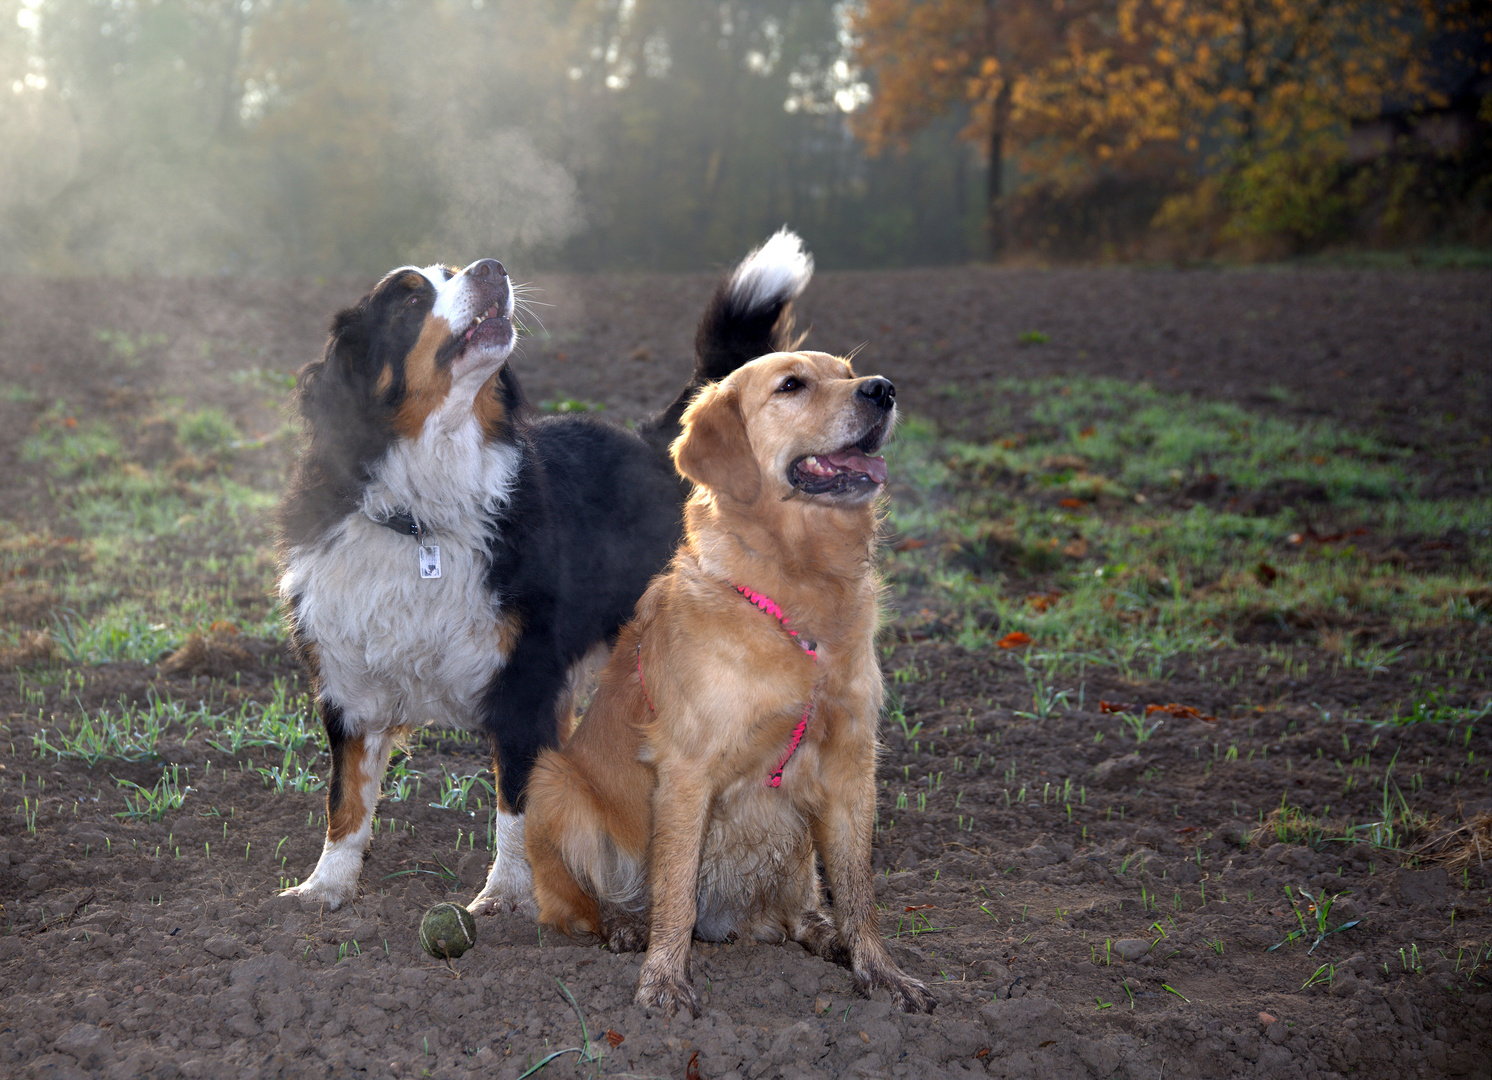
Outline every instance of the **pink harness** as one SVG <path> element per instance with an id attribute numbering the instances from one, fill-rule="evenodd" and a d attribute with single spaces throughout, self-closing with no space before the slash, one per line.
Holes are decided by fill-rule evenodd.
<path id="1" fill-rule="evenodd" d="M 770 598 L 744 586 L 736 585 L 735 589 L 760 610 L 776 618 L 790 637 L 817 663 L 816 644 L 800 638 L 798 631 L 790 628 L 785 614 L 777 603 Z M 812 692 L 801 717 L 793 732 L 786 750 L 774 770 L 765 781 L 766 785 L 773 788 L 780 787 L 784 769 L 802 741 L 814 704 Z M 651 711 L 657 711 L 647 691 L 643 675 L 639 640 L 637 647 L 637 670 L 640 688 Z"/>

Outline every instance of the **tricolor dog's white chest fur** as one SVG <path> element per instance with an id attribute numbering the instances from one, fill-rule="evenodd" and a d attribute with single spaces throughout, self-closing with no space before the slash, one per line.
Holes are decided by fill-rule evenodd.
<path id="1" fill-rule="evenodd" d="M 347 732 L 375 733 L 400 726 L 434 724 L 472 730 L 477 724 L 476 702 L 504 662 L 502 597 L 487 586 L 493 513 L 508 501 L 519 464 L 519 448 L 507 443 L 485 443 L 467 400 L 466 416 L 432 415 L 418 439 L 397 441 L 376 468 L 359 507 L 318 540 L 290 550 L 278 590 L 285 603 L 295 598 L 298 629 L 319 655 L 321 698 L 339 704 Z M 424 543 L 439 546 L 440 578 L 420 577 L 417 540 L 379 523 L 401 512 L 413 516 L 424 527 Z"/>

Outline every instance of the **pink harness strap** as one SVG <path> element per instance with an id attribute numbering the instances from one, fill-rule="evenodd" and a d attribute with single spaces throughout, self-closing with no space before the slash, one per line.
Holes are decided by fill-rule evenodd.
<path id="1" fill-rule="evenodd" d="M 745 586 L 735 585 L 736 590 L 758 608 L 778 619 L 784 629 L 807 654 L 817 662 L 816 645 L 801 639 L 797 630 L 790 629 L 786 615 L 774 600 Z M 766 780 L 767 787 L 780 788 L 784 769 L 800 744 L 805 732 L 815 701 L 812 693 L 802 716 L 793 732 L 786 750 L 775 769 Z"/>
<path id="2" fill-rule="evenodd" d="M 775 601 L 744 586 L 737 585 L 733 587 L 756 607 L 778 619 L 783 628 L 806 653 L 817 662 L 816 644 L 802 639 L 797 631 L 790 628 L 785 614 Z M 802 717 L 792 733 L 788 746 L 774 770 L 765 781 L 767 786 L 777 789 L 781 785 L 784 769 L 803 739 L 814 704 L 816 687 L 804 709 Z M 651 712 L 657 711 L 647 691 L 641 661 L 641 644 L 638 640 L 636 665 L 640 689 Z"/>

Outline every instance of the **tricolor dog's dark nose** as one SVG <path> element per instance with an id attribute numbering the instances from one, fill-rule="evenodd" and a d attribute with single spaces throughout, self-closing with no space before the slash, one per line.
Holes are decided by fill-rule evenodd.
<path id="1" fill-rule="evenodd" d="M 507 276 L 507 272 L 501 263 L 493 259 L 483 259 L 474 263 L 467 269 L 467 273 L 474 278 L 503 278 Z"/>
<path id="2" fill-rule="evenodd" d="M 858 394 L 868 399 L 873 404 L 883 411 L 891 409 L 895 403 L 895 388 L 893 383 L 882 377 L 875 377 L 866 380 L 857 389 Z"/>

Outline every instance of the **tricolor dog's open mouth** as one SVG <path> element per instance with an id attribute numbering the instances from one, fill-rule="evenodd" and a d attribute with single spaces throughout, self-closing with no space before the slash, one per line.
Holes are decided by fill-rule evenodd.
<path id="1" fill-rule="evenodd" d="M 836 451 L 806 455 L 795 460 L 789 468 L 788 479 L 793 488 L 808 494 L 845 495 L 870 493 L 887 481 L 888 471 L 884 458 L 876 454 L 884 435 L 884 425 L 878 425 L 867 436 L 855 444 Z"/>
<path id="2" fill-rule="evenodd" d="M 498 304 L 494 303 L 491 307 L 474 318 L 464 332 L 463 339 L 467 348 L 504 347 L 513 341 L 514 329 L 511 317 L 507 312 L 500 310 Z"/>

